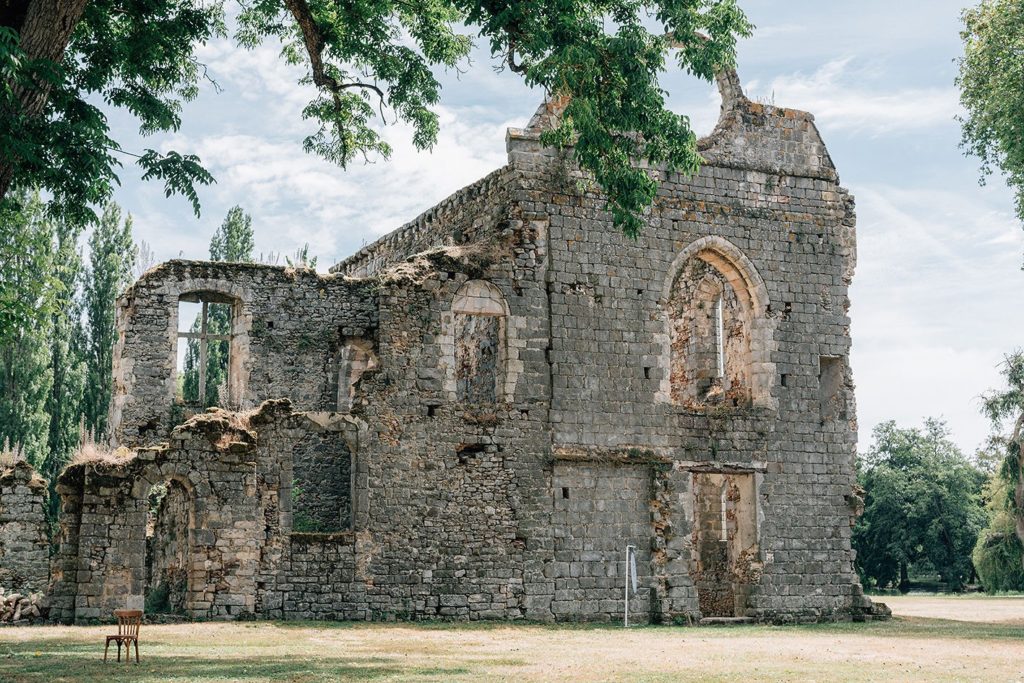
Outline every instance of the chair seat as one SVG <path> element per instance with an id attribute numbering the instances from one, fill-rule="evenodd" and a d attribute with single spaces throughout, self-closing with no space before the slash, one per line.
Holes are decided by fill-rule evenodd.
<path id="1" fill-rule="evenodd" d="M 114 640 L 121 642 L 129 640 L 137 640 L 138 638 L 137 636 L 129 635 L 107 635 L 106 638 L 108 642 Z"/>

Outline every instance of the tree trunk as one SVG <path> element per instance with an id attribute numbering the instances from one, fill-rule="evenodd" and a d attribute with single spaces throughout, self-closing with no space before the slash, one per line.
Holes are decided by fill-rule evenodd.
<path id="1" fill-rule="evenodd" d="M 0 9 L 0 25 L 16 30 L 20 37 L 20 48 L 30 60 L 47 60 L 60 64 L 74 29 L 80 20 L 88 0 L 7 0 Z M 20 113 L 30 118 L 43 115 L 49 95 L 49 86 L 30 88 L 15 86 L 14 91 L 20 106 Z M 5 197 L 14 177 L 15 160 L 0 160 L 0 201 Z"/>
<path id="2" fill-rule="evenodd" d="M 910 583 L 908 573 L 907 562 L 900 562 L 900 578 L 899 589 L 901 593 L 908 593 L 910 589 Z"/>

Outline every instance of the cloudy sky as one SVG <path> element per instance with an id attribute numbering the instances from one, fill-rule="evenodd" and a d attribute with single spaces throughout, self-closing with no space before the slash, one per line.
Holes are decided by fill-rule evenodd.
<path id="1" fill-rule="evenodd" d="M 853 368 L 857 385 L 862 450 L 867 446 L 872 426 L 886 419 L 913 426 L 929 415 L 946 419 L 964 450 L 972 451 L 986 437 L 987 425 L 978 413 L 978 395 L 999 384 L 998 365 L 1004 353 L 1024 344 L 1024 233 L 1013 217 L 1010 193 L 999 179 L 979 187 L 976 161 L 960 154 L 955 78 L 961 1 L 934 0 L 902 3 L 739 0 L 758 29 L 739 49 L 739 71 L 750 98 L 813 112 L 843 181 L 857 198 L 859 259 L 852 295 Z M 303 153 L 300 142 L 310 129 L 299 114 L 312 93 L 295 83 L 302 74 L 280 61 L 274 44 L 248 53 L 220 41 L 205 47 L 201 55 L 222 92 L 208 88 L 184 110 L 185 125 L 177 134 L 140 140 L 130 117 L 112 114 L 113 135 L 129 150 L 150 147 L 198 153 L 218 183 L 201 191 L 203 215 L 197 220 L 182 198 L 165 199 L 157 183 L 138 183 L 131 168 L 125 169 L 116 200 L 135 216 L 136 238 L 150 244 L 157 259 L 206 256 L 210 235 L 231 205 L 240 204 L 253 216 L 258 252 L 290 253 L 308 241 L 322 269 L 406 221 L 454 191 L 505 163 L 504 128 L 524 125 L 542 97 L 511 74 L 496 72 L 482 50 L 462 73 L 444 74 L 441 140 L 431 153 L 416 153 L 406 126 L 389 127 L 385 135 L 395 148 L 392 159 L 343 171 Z M 711 86 L 675 72 L 663 80 L 673 109 L 690 115 L 699 134 L 711 131 L 717 115 L 718 98 Z"/>

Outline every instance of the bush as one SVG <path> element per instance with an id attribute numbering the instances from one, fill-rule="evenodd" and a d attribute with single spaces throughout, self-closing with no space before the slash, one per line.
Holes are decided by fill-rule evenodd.
<path id="1" fill-rule="evenodd" d="M 145 598 L 144 611 L 149 614 L 166 613 L 172 612 L 169 601 L 170 593 L 170 586 L 165 582 L 161 581 L 149 591 Z"/>

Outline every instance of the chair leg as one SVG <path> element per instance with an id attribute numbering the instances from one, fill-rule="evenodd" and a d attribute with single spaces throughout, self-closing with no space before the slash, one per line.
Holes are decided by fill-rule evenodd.
<path id="1" fill-rule="evenodd" d="M 103 661 L 106 662 L 109 648 L 109 640 L 107 640 L 105 646 L 104 654 L 104 658 Z"/>
<path id="2" fill-rule="evenodd" d="M 121 642 L 117 640 L 117 662 L 121 662 Z"/>
<path id="3" fill-rule="evenodd" d="M 137 638 L 134 642 L 136 661 L 137 665 L 139 662 L 139 656 L 138 641 Z"/>

